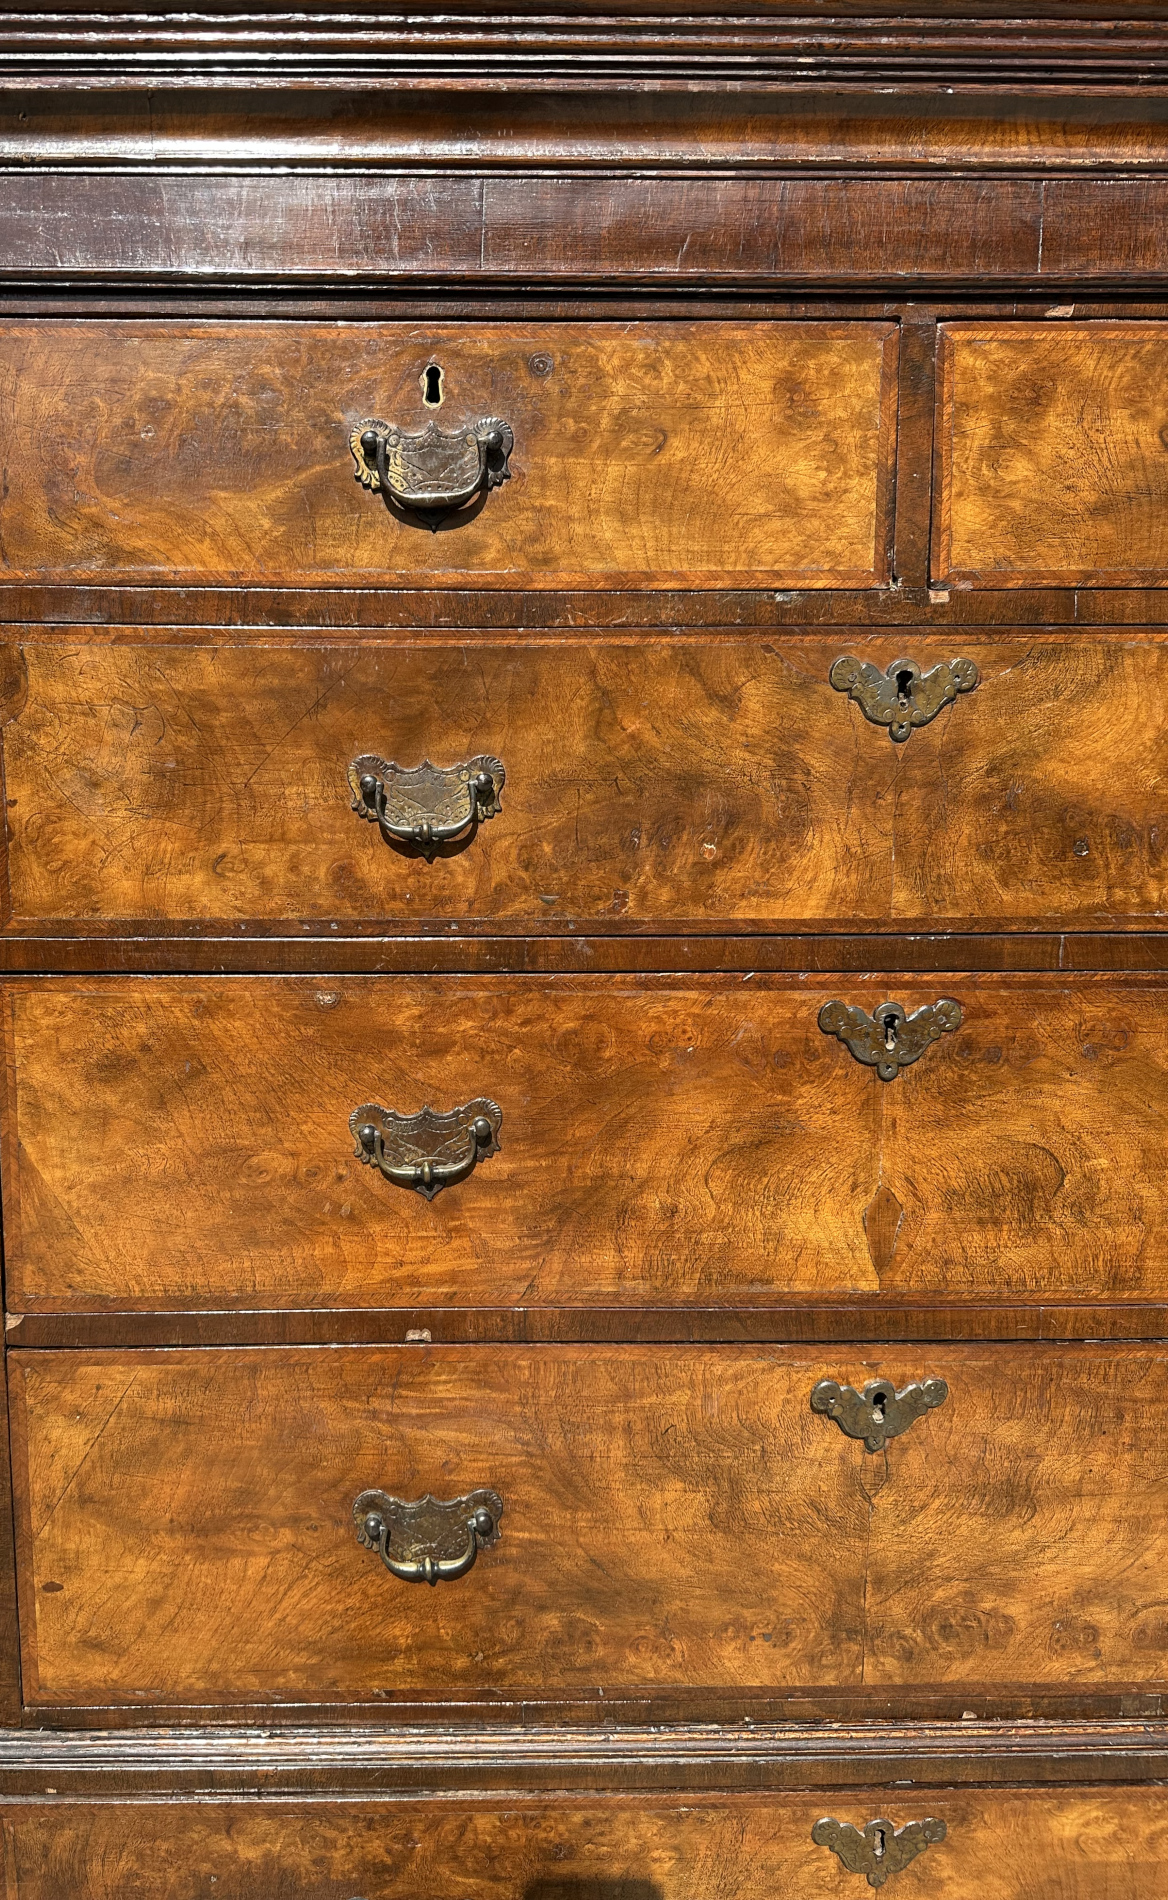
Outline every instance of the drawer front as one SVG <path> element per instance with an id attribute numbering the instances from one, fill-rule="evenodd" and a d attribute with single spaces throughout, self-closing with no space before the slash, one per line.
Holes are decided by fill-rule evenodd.
<path id="1" fill-rule="evenodd" d="M 439 326 L 398 324 L 112 321 L 9 323 L 0 328 L 0 382 L 7 419 L 1 572 L 11 578 L 279 584 L 570 586 L 652 585 L 869 586 L 887 578 L 888 503 L 894 438 L 897 329 L 888 323 L 656 323 Z M 359 444 L 372 422 L 400 432 L 386 469 L 390 500 Z M 511 454 L 485 449 L 485 485 L 442 513 L 470 482 L 466 456 L 478 467 L 477 432 L 511 437 Z M 428 505 L 399 507 L 391 498 L 397 481 Z"/>
<path id="2" fill-rule="evenodd" d="M 938 403 L 939 494 L 934 517 L 933 573 L 936 583 L 978 587 L 1168 585 L 1168 324 L 1153 322 L 942 325 Z"/>
<path id="3" fill-rule="evenodd" d="M 1168 1082 L 1168 988 L 1152 978 L 498 978 L 21 979 L 4 986 L 9 1061 L 4 1178 L 8 1304 L 18 1312 L 118 1309 L 756 1304 L 842 1293 L 945 1301 L 1162 1299 L 1168 1289 L 1168 1187 L 1162 1162 Z M 830 1001 L 876 1016 L 890 1002 L 913 1014 L 948 999 L 964 1016 L 886 1083 L 818 1018 Z M 428 1156 L 448 1173 L 416 1178 Z"/>
<path id="4" fill-rule="evenodd" d="M 1163 732 L 1168 721 L 1168 636 L 899 634 L 788 639 L 473 641 L 291 647 L 98 643 L 82 628 L 59 642 L 32 639 L 0 650 L 0 713 L 7 809 L 10 930 L 201 927 L 409 929 L 440 921 L 545 931 L 727 926 L 826 930 L 1098 927 L 1161 921 L 1168 912 L 1168 831 L 1162 819 Z M 909 684 L 907 717 L 933 715 L 894 743 L 888 672 L 903 658 L 922 678 Z M 466 787 L 485 759 L 495 777 L 486 817 Z M 382 788 L 384 826 L 359 789 L 370 770 Z M 851 697 L 837 667 L 850 660 L 866 671 Z M 447 836 L 427 844 L 419 830 L 432 812 Z"/>
<path id="5" fill-rule="evenodd" d="M 1012 1900 L 1039 1895 L 1064 1900 L 1160 1900 L 1168 1841 L 1168 1798 L 1162 1788 L 895 1789 L 856 1793 L 623 1796 L 443 1800 L 55 1801 L 6 1806 L 3 1822 L 11 1900 L 124 1900 L 129 1883 L 137 1900 L 203 1900 L 212 1883 L 220 1900 L 353 1900 L 399 1900 L 404 1893 L 441 1892 L 456 1900 L 774 1900 L 862 1900 L 870 1886 L 810 1837 L 817 1822 L 830 1816 L 859 1829 L 878 1816 L 898 1830 L 927 1818 L 946 1830 L 897 1872 L 891 1892 L 912 1900 Z"/>
<path id="6" fill-rule="evenodd" d="M 849 1689 L 859 1699 L 902 1688 L 1029 1693 L 1153 1689 L 1164 1682 L 1168 1634 L 1168 1357 L 1137 1347 L 868 1348 L 408 1347 L 17 1353 L 11 1356 L 23 1685 L 30 1706 L 352 1702 L 636 1690 Z M 899 1392 L 941 1379 L 948 1393 L 875 1453 L 810 1401 L 823 1379 L 858 1392 L 877 1379 Z M 452 1570 L 432 1587 L 390 1573 L 389 1559 L 420 1572 L 428 1559 Z M 502 1533 L 477 1547 L 471 1517 L 481 1508 Z"/>

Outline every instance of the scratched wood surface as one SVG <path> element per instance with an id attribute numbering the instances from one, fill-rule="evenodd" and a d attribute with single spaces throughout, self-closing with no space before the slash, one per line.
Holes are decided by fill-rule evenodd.
<path id="1" fill-rule="evenodd" d="M 397 587 L 433 582 L 536 586 L 637 584 L 867 586 L 885 577 L 895 410 L 896 327 L 888 323 L 344 324 L 101 320 L 0 326 L 0 400 L 7 416 L 0 546 L 6 576 L 221 582 L 338 580 Z M 397 517 L 357 482 L 348 439 L 355 424 L 372 416 L 407 429 L 462 429 L 483 417 L 500 417 L 515 431 L 510 480 L 437 530 Z M 425 407 L 421 382 L 431 362 L 444 370 L 442 406 Z"/>
<path id="2" fill-rule="evenodd" d="M 1168 326 L 1163 322 L 961 323 L 941 326 L 937 431 L 939 488 L 934 519 L 933 574 L 938 583 L 977 586 L 1168 585 L 1168 416 L 1161 395 L 1168 369 Z"/>
<path id="3" fill-rule="evenodd" d="M 553 931 L 723 925 L 730 928 L 890 929 L 1113 927 L 1159 920 L 1168 912 L 1168 831 L 1163 824 L 1162 734 L 1168 719 L 1168 635 L 922 633 L 680 639 L 401 641 L 356 646 L 112 644 L 77 635 L 4 647 L 0 674 L 11 928 L 48 924 L 80 934 L 103 925 L 298 928 L 303 919 L 406 930 L 437 922 Z M 501 814 L 431 863 L 387 843 L 352 811 L 347 764 L 368 751 L 409 767 L 497 755 L 507 770 Z M 929 670 L 961 657 L 979 667 L 980 684 L 899 745 L 828 681 L 833 662 L 846 653 L 883 671 L 903 657 Z"/>
<path id="4" fill-rule="evenodd" d="M 433 1697 L 681 1686 L 689 1690 L 827 1685 L 871 1696 L 900 1686 L 1157 1688 L 1164 1680 L 1168 1633 L 1161 1578 L 1168 1555 L 1168 1361 L 1147 1346 L 772 1348 L 539 1347 L 12 1353 L 12 1399 L 24 1692 L 30 1705 L 373 1701 L 401 1692 Z M 363 1489 L 452 1498 L 486 1485 L 503 1497 L 502 1536 L 463 1579 L 431 1589 L 398 1581 L 356 1539 L 350 1510 Z M 859 1386 L 875 1376 L 946 1379 L 950 1397 L 875 1456 L 809 1407 L 810 1390 L 824 1376 Z"/>
<path id="5" fill-rule="evenodd" d="M 285 1900 L 397 1900 L 403 1891 L 448 1893 L 458 1900 L 751 1900 L 855 1900 L 870 1889 L 810 1836 L 824 1814 L 859 1826 L 880 1817 L 898 1827 L 929 1816 L 944 1821 L 948 1833 L 897 1875 L 893 1891 L 912 1900 L 1019 1900 L 1019 1894 L 1061 1900 L 1159 1900 L 1168 1845 L 1168 1800 L 1162 1787 L 1141 1788 L 920 1790 L 643 1797 L 614 1794 L 585 1801 L 565 1795 L 469 1801 L 308 1801 L 128 1803 L 33 1801 L 6 1810 L 2 1822 L 12 1900 L 123 1900 L 129 1880 L 139 1900 L 202 1900 L 210 1884 L 226 1896 L 277 1894 Z"/>
<path id="6" fill-rule="evenodd" d="M 13 979 L 4 996 L 9 1053 L 4 1182 L 8 1306 L 18 1312 L 419 1306 L 674 1307 L 872 1294 L 954 1302 L 1161 1299 L 1168 1284 L 1168 1213 L 1161 1156 L 1168 1081 L 1168 993 L 1157 978 L 876 977 Z M 484 1095 L 503 1108 L 501 1151 L 429 1203 L 358 1160 L 347 1118 L 366 1101 L 410 1115 L 426 1105 L 445 1111 Z M 961 1003 L 965 1021 L 887 1085 L 816 1023 L 825 1000 L 917 1007 L 948 995 Z"/>

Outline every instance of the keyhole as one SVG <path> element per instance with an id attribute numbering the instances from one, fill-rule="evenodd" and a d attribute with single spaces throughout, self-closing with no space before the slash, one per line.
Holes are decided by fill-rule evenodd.
<path id="1" fill-rule="evenodd" d="M 443 400 L 444 371 L 441 366 L 432 362 L 424 371 L 421 380 L 424 404 L 430 407 L 439 407 Z"/>
<path id="2" fill-rule="evenodd" d="M 882 1859 L 885 1853 L 885 1831 L 879 1828 L 874 1831 L 873 1842 L 873 1855 L 876 1860 Z"/>
<path id="3" fill-rule="evenodd" d="M 886 1049 L 891 1050 L 895 1047 L 897 1025 L 897 1019 L 894 1015 L 890 1014 L 884 1017 L 883 1022 Z"/>
<path id="4" fill-rule="evenodd" d="M 901 669 L 896 676 L 896 684 L 899 702 L 902 707 L 907 707 L 910 701 L 913 682 L 913 673 L 907 669 Z"/>
<path id="5" fill-rule="evenodd" d="M 873 1411 L 879 1419 L 884 1420 L 886 1408 L 886 1395 L 882 1392 L 878 1392 L 873 1395 L 872 1402 Z"/>

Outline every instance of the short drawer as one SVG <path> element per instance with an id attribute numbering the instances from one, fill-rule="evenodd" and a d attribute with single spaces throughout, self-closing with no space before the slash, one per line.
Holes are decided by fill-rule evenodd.
<path id="1" fill-rule="evenodd" d="M 1055 929 L 1157 924 L 1168 915 L 1168 835 L 1162 799 L 1163 732 L 1168 721 L 1168 636 L 926 634 L 653 640 L 473 637 L 326 645 L 183 645 L 102 639 L 82 629 L 0 648 L 0 738 L 6 794 L 7 928 L 14 933 L 225 931 L 406 931 L 439 925 L 538 933 L 700 929 Z"/>
<path id="2" fill-rule="evenodd" d="M 6 418 L 1 538 L 3 578 L 283 585 L 700 586 L 868 587 L 886 579 L 898 331 L 891 323 L 475 323 L 472 329 L 435 323 L 35 321 L 0 326 L 0 393 Z"/>
<path id="3" fill-rule="evenodd" d="M 1156 978 L 817 977 L 133 978 L 15 979 L 3 987 L 8 1047 L 4 1197 L 8 1305 L 17 1312 L 452 1306 L 548 1309 L 811 1302 L 833 1295 L 949 1303 L 1159 1300 L 1168 1289 L 1168 1188 L 1162 1159 L 1168 1083 L 1168 986 Z M 878 1075 L 890 1039 L 893 1080 Z"/>
<path id="4" fill-rule="evenodd" d="M 910 1900 L 1011 1900 L 1048 1894 L 1062 1900 L 1160 1900 L 1168 1838 L 1168 1798 L 1160 1787 L 826 1790 L 813 1794 L 522 1796 L 471 1799 L 38 1801 L 6 1805 L 3 1822 L 11 1900 L 124 1900 L 129 1884 L 137 1900 L 203 1900 L 210 1889 L 223 1900 L 353 1900 L 399 1900 L 403 1893 L 443 1892 L 458 1900 L 774 1900 L 866 1900 L 871 1886 L 811 1835 L 825 1818 L 861 1831 L 878 1818 L 898 1840 L 884 1852 L 898 1860 L 889 1893 Z M 925 1836 L 924 1820 L 932 1837 L 907 1861 L 904 1855 Z"/>
<path id="5" fill-rule="evenodd" d="M 1168 1355 L 1154 1348 L 1093 1346 L 1041 1348 L 439 1347 L 31 1352 L 10 1355 L 23 1683 L 30 1707 L 355 1703 L 684 1691 L 696 1720 L 706 1693 L 849 1691 L 858 1709 L 910 1689 L 987 1698 L 1119 1696 L 1165 1685 L 1168 1644 Z M 818 1409 L 829 1380 L 844 1421 Z"/>
<path id="6" fill-rule="evenodd" d="M 933 575 L 937 584 L 975 587 L 1168 585 L 1168 411 L 1163 394 L 1168 376 L 1168 324 L 1161 322 L 1059 322 L 955 323 L 941 328 L 937 424 L 939 491 L 934 512 Z"/>

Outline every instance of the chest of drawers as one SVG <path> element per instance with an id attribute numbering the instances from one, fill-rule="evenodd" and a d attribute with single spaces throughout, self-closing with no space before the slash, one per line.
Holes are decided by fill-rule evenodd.
<path id="1" fill-rule="evenodd" d="M 1168 1204 L 1163 1159 L 1168 1100 L 1168 302 L 1164 282 L 1166 28 L 1123 5 L 1014 22 L 973 6 L 809 20 L 780 0 L 745 18 L 632 11 L 392 16 L 92 12 L 0 22 L 0 1032 L 0 1149 L 7 1393 L 0 1530 L 0 1829 L 7 1900 L 391 1900 L 435 1889 L 473 1900 L 842 1900 L 887 1885 L 902 1900 L 1156 1900 L 1168 1858 Z"/>

